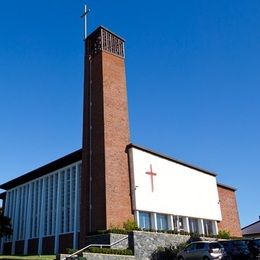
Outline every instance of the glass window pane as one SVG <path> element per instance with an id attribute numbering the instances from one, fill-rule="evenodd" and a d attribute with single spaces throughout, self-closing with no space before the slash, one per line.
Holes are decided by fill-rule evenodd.
<path id="1" fill-rule="evenodd" d="M 213 233 L 213 222 L 210 220 L 205 220 L 203 221 L 204 227 L 204 233 L 207 235 L 212 235 Z"/>
<path id="2" fill-rule="evenodd" d="M 157 219 L 157 230 L 168 230 L 167 215 L 163 214 L 158 214 L 156 215 Z"/>
<path id="3" fill-rule="evenodd" d="M 205 243 L 197 243 L 196 245 L 196 249 L 204 249 Z"/>
<path id="4" fill-rule="evenodd" d="M 198 220 L 194 218 L 189 218 L 189 224 L 190 232 L 193 233 L 199 233 Z"/>
<path id="5" fill-rule="evenodd" d="M 139 224 L 141 229 L 150 229 L 151 227 L 151 220 L 150 213 L 146 212 L 139 212 Z"/>

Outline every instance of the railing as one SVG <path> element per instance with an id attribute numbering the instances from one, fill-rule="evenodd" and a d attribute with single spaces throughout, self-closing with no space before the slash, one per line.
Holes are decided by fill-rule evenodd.
<path id="1" fill-rule="evenodd" d="M 80 253 L 84 251 L 90 247 L 101 247 L 99 248 L 106 247 L 110 247 L 115 245 L 129 238 L 127 237 L 129 236 L 126 236 L 122 238 L 117 241 L 110 244 L 92 244 L 88 245 L 81 249 L 66 257 L 61 259 L 62 260 L 68 260 L 73 259 Z"/>

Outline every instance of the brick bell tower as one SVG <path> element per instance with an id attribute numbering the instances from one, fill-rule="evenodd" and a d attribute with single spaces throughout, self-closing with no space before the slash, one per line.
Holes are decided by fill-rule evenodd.
<path id="1" fill-rule="evenodd" d="M 80 241 L 83 246 L 87 233 L 98 230 L 107 229 L 113 226 L 122 226 L 122 223 L 129 219 L 133 218 L 131 207 L 130 186 L 130 181 L 127 155 L 125 151 L 127 143 L 129 145 L 129 127 L 125 72 L 124 49 L 124 40 L 110 31 L 102 27 L 98 27 L 94 32 L 89 35 L 85 41 L 85 67 L 84 90 L 83 133 L 83 150 L 82 161 L 80 223 Z"/>

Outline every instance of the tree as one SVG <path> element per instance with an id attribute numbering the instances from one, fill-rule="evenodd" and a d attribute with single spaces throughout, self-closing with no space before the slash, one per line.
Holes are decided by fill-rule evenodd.
<path id="1" fill-rule="evenodd" d="M 12 235 L 13 231 L 11 223 L 11 218 L 8 217 L 3 215 L 3 213 L 1 209 L 0 216 L 0 238 L 5 236 L 8 237 Z"/>

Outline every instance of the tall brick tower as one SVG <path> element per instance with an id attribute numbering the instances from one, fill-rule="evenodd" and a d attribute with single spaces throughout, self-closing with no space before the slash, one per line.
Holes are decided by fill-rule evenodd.
<path id="1" fill-rule="evenodd" d="M 129 142 L 129 132 L 128 113 L 125 72 L 124 49 L 124 40 L 103 27 L 99 27 L 91 34 L 87 37 L 86 41 L 84 93 L 83 140 L 82 174 L 81 181 L 81 211 L 80 238 L 82 245 L 88 232 L 94 231 L 102 229 L 107 229 L 112 226 L 119 226 L 128 219 L 133 218 L 131 209 L 130 186 L 127 156 L 125 151 L 126 146 Z"/>

